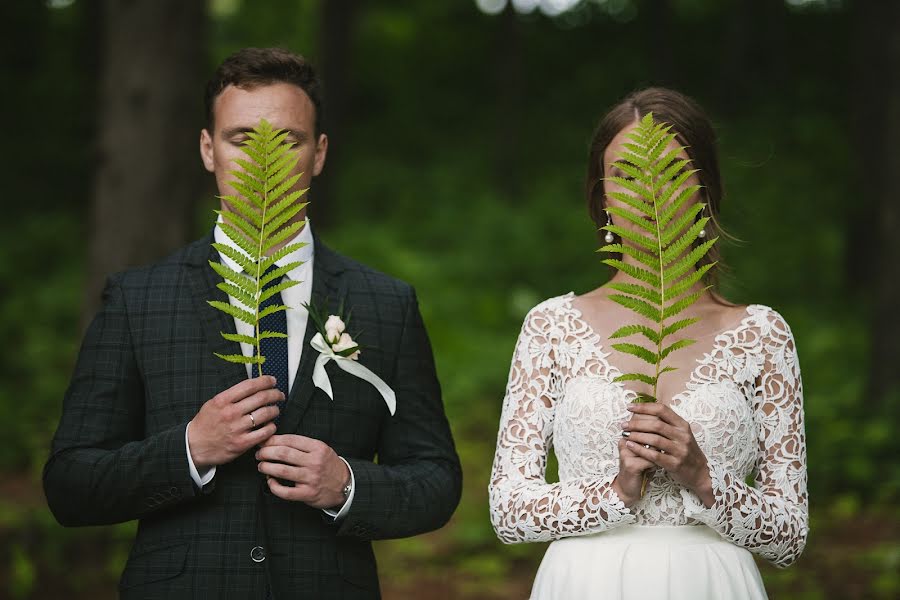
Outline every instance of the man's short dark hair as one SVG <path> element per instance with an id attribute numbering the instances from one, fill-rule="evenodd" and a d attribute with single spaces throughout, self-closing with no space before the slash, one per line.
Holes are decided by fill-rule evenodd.
<path id="1" fill-rule="evenodd" d="M 292 84 L 302 89 L 313 103 L 315 110 L 315 131 L 317 137 L 321 132 L 321 122 L 323 109 L 321 83 L 312 65 L 302 56 L 281 48 L 244 48 L 227 57 L 219 66 L 207 84 L 204 98 L 207 128 L 212 135 L 214 128 L 214 117 L 213 106 L 216 98 L 230 85 L 244 89 L 252 89 L 256 87 L 278 83 Z"/>

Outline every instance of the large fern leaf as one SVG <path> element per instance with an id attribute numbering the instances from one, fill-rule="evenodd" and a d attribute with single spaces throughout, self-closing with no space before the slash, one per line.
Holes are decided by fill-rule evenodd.
<path id="1" fill-rule="evenodd" d="M 625 191 L 611 191 L 607 196 L 629 207 L 610 207 L 606 209 L 622 224 L 634 224 L 640 231 L 611 223 L 601 228 L 619 236 L 623 242 L 602 246 L 601 251 L 621 254 L 635 259 L 641 266 L 627 263 L 618 258 L 607 258 L 603 262 L 635 279 L 634 283 L 616 283 L 609 286 L 617 292 L 609 298 L 643 317 L 646 322 L 621 327 L 609 337 L 617 339 L 638 336 L 634 342 L 622 342 L 611 345 L 618 350 L 637 357 L 650 365 L 646 373 L 623 373 L 615 381 L 639 381 L 653 387 L 653 394 L 640 394 L 636 402 L 656 402 L 660 376 L 676 369 L 663 365 L 664 361 L 671 353 L 695 343 L 689 338 L 666 341 L 677 332 L 698 321 L 697 317 L 674 319 L 701 296 L 694 287 L 715 264 L 711 263 L 698 268 L 698 264 L 718 238 L 696 242 L 710 218 L 702 216 L 703 204 L 689 204 L 701 186 L 686 184 L 695 171 L 689 168 L 690 162 L 683 158 L 684 149 L 675 142 L 676 136 L 669 125 L 655 121 L 652 114 L 647 114 L 632 131 L 621 154 L 613 165 L 627 177 L 610 177 L 605 180 Z"/>
<path id="2" fill-rule="evenodd" d="M 265 272 L 276 261 L 304 245 L 300 243 L 287 244 L 273 253 L 272 248 L 296 236 L 305 223 L 292 220 L 307 204 L 299 201 L 307 190 L 291 191 L 301 176 L 293 173 L 299 159 L 298 153 L 290 151 L 293 144 L 287 142 L 288 131 L 275 129 L 265 119 L 247 134 L 248 137 L 241 148 L 246 158 L 235 160 L 240 169 L 229 172 L 235 178 L 230 184 L 238 194 L 220 197 L 231 210 L 214 211 L 222 218 L 219 226 L 236 247 L 214 243 L 213 247 L 239 265 L 243 271 L 237 271 L 222 263 L 210 261 L 210 265 L 224 280 L 216 286 L 238 302 L 240 306 L 213 300 L 207 303 L 233 317 L 254 326 L 254 336 L 220 333 L 227 341 L 246 343 L 254 347 L 254 356 L 248 357 L 238 354 L 215 354 L 228 362 L 256 364 L 259 377 L 263 374 L 264 356 L 259 353 L 261 339 L 286 336 L 285 332 L 260 331 L 260 321 L 263 317 L 290 308 L 282 304 L 260 308 L 264 300 L 300 283 L 294 280 L 285 280 L 273 286 L 264 287 L 303 263 L 295 262 Z"/>

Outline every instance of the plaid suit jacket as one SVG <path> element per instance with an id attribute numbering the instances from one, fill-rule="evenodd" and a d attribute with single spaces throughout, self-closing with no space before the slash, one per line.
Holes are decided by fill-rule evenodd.
<path id="1" fill-rule="evenodd" d="M 251 451 L 218 468 L 213 483 L 199 491 L 190 477 L 184 442 L 186 425 L 208 399 L 246 378 L 245 366 L 220 361 L 212 352 L 241 353 L 237 343 L 224 341 L 219 332 L 234 332 L 233 319 L 206 304 L 209 299 L 227 300 L 208 261 L 218 259 L 209 234 L 156 265 L 111 276 L 104 293 L 104 305 L 86 332 L 44 473 L 44 487 L 49 506 L 59 522 L 67 526 L 112 524 L 138 518 L 138 532 L 119 585 L 121 598 L 186 598 L 365 599 L 380 597 L 372 539 L 412 536 L 444 525 L 457 505 L 461 489 L 461 469 L 443 408 L 430 345 L 420 315 L 414 291 L 408 285 L 334 253 L 316 239 L 312 292 L 314 302 L 329 302 L 332 313 L 342 298 L 353 316 L 352 333 L 363 348 L 360 361 L 396 390 L 398 408 L 392 417 L 375 387 L 338 369 L 332 361 L 327 367 L 334 391 L 334 401 L 312 385 L 312 368 L 317 354 L 307 344 L 316 331 L 310 318 L 298 373 L 279 425 L 279 433 L 291 432 L 325 441 L 351 464 L 356 481 L 354 501 L 346 517 L 338 523 L 306 504 L 282 500 L 268 492 Z"/>

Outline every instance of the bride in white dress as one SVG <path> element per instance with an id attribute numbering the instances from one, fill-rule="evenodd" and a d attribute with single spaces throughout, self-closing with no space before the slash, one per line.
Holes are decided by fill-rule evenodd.
<path id="1" fill-rule="evenodd" d="M 789 326 L 777 312 L 763 305 L 735 306 L 709 291 L 684 314 L 702 319 L 682 332 L 697 343 L 671 354 L 666 364 L 679 368 L 661 378 L 657 404 L 631 404 L 643 384 L 612 382 L 618 374 L 645 370 L 635 357 L 614 350 L 606 336 L 622 325 L 637 317 L 608 298 L 609 289 L 602 287 L 580 297 L 571 293 L 544 301 L 527 314 L 516 346 L 504 401 L 489 493 L 492 525 L 505 543 L 552 541 L 535 578 L 532 600 L 648 600 L 761 599 L 767 596 L 752 553 L 784 568 L 802 553 L 808 532 L 806 458 L 800 373 L 795 344 Z M 718 235 L 717 216 L 722 193 L 711 124 L 695 102 L 671 90 L 652 88 L 627 97 L 602 120 L 593 138 L 588 178 L 588 207 L 598 227 L 606 224 L 604 184 L 628 130 L 646 113 L 672 125 L 698 173 L 710 216 L 709 234 Z M 546 482 L 547 453 L 552 443 L 559 463 L 559 483 Z M 649 478 L 644 496 L 639 495 L 645 471 Z M 628 281 L 627 275 L 617 271 L 612 280 Z"/>

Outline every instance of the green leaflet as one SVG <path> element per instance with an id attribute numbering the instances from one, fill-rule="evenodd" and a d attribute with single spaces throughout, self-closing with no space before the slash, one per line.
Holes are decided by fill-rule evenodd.
<path id="1" fill-rule="evenodd" d="M 609 336 L 610 339 L 615 339 L 632 335 L 638 333 L 640 333 L 649 339 L 652 343 L 658 343 L 659 339 L 659 333 L 648 327 L 641 325 L 629 325 L 620 328 Z"/>
<path id="2" fill-rule="evenodd" d="M 616 343 L 611 346 L 621 352 L 633 355 L 652 365 L 657 363 L 659 359 L 656 353 L 652 352 L 637 344 L 625 343 Z"/>
<path id="3" fill-rule="evenodd" d="M 241 334 L 233 334 L 224 332 L 220 332 L 223 338 L 227 340 L 242 343 L 246 343 L 258 347 L 258 342 L 255 337 Z"/>
<path id="4" fill-rule="evenodd" d="M 220 197 L 226 210 L 214 211 L 221 217 L 219 226 L 234 246 L 216 243 L 211 244 L 219 253 L 239 264 L 241 273 L 219 262 L 210 261 L 210 266 L 224 280 L 216 286 L 247 309 L 217 300 L 207 301 L 211 306 L 254 327 L 254 336 L 222 332 L 223 339 L 233 343 L 245 343 L 255 348 L 255 354 L 249 357 L 239 354 L 216 354 L 219 358 L 231 362 L 257 365 L 260 377 L 265 359 L 259 352 L 261 339 L 286 337 L 286 332 L 260 331 L 260 320 L 268 315 L 290 309 L 282 304 L 260 308 L 263 301 L 301 282 L 287 278 L 263 291 L 264 286 L 280 279 L 302 263 L 296 261 L 276 268 L 266 274 L 266 269 L 295 250 L 303 247 L 305 243 L 290 243 L 267 255 L 270 250 L 290 240 L 300 232 L 306 222 L 294 220 L 307 204 L 299 201 L 307 190 L 292 190 L 302 176 L 294 172 L 299 159 L 287 139 L 289 132 L 275 129 L 264 119 L 248 135 L 241 148 L 245 157 L 234 160 L 239 169 L 230 172 L 232 179 L 228 182 L 238 194 Z"/>
<path id="5" fill-rule="evenodd" d="M 607 286 L 614 290 L 642 298 L 652 303 L 658 307 L 662 302 L 662 301 L 657 290 L 653 288 L 629 283 L 611 283 Z"/>
<path id="6" fill-rule="evenodd" d="M 264 356 L 256 355 L 248 357 L 241 354 L 229 354 L 227 355 L 214 352 L 214 355 L 222 359 L 233 363 L 256 364 L 261 365 L 265 360 Z"/>
<path id="7" fill-rule="evenodd" d="M 629 374 L 623 374 L 616 377 L 614 381 L 618 382 L 627 381 L 640 381 L 645 383 L 649 385 L 656 385 L 658 378 L 642 374 L 636 373 L 631 373 Z"/>
<path id="8" fill-rule="evenodd" d="M 620 236 L 621 243 L 603 245 L 599 251 L 621 254 L 623 259 L 607 258 L 602 261 L 637 281 L 608 283 L 615 292 L 609 298 L 640 316 L 641 322 L 620 326 L 609 338 L 618 339 L 640 336 L 636 343 L 620 342 L 611 345 L 616 350 L 639 358 L 652 367 L 649 371 L 621 374 L 615 381 L 637 381 L 652 387 L 652 393 L 639 394 L 635 402 L 656 402 L 660 375 L 676 370 L 662 363 L 669 355 L 694 343 L 693 339 L 672 337 L 700 320 L 696 317 L 675 318 L 701 296 L 696 287 L 716 264 L 711 263 L 700 266 L 699 262 L 717 240 L 700 240 L 699 235 L 710 219 L 703 215 L 704 204 L 695 201 L 700 186 L 687 183 L 697 171 L 690 168 L 690 161 L 683 158 L 684 150 L 676 141 L 676 135 L 669 125 L 655 122 L 652 114 L 647 114 L 630 133 L 615 167 L 626 176 L 606 178 L 607 200 L 615 204 L 606 208 L 615 221 L 601 229 Z"/>
<path id="9" fill-rule="evenodd" d="M 642 251 L 630 246 L 625 246 L 621 244 L 610 244 L 600 248 L 597 252 L 606 252 L 626 254 L 634 258 L 654 271 L 658 271 L 660 267 L 659 259 L 648 253 Z"/>

